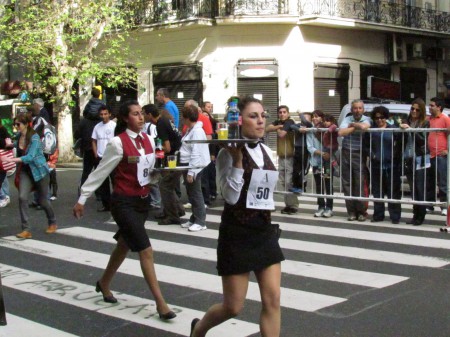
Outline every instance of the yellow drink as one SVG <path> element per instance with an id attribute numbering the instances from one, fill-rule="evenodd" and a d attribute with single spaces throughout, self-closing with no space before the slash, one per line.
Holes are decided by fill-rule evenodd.
<path id="1" fill-rule="evenodd" d="M 176 168 L 176 160 L 172 160 L 168 161 L 168 167 L 171 168 Z"/>
<path id="2" fill-rule="evenodd" d="M 228 138 L 228 129 L 226 128 L 222 129 L 219 129 L 217 133 L 218 135 L 218 139 L 221 140 L 227 140 Z"/>

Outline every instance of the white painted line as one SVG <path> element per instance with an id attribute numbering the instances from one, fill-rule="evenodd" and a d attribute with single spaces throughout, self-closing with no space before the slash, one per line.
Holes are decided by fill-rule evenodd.
<path id="1" fill-rule="evenodd" d="M 7 325 L 5 326 L 0 326 L 0 337 L 22 337 L 26 336 L 35 337 L 77 337 L 77 336 L 63 331 L 46 326 L 42 324 L 38 323 L 10 314 L 6 313 Z"/>
<path id="2" fill-rule="evenodd" d="M 109 257 L 108 255 L 34 240 L 18 240 L 12 236 L 0 238 L 0 246 L 58 259 L 65 261 L 86 265 L 103 269 L 107 264 Z M 158 276 L 159 281 L 195 289 L 196 289 L 222 294 L 222 287 L 221 278 L 215 275 L 203 273 L 162 265 L 155 264 L 155 268 Z M 281 304 L 283 307 L 305 311 L 314 311 L 346 301 L 346 299 L 337 297 L 286 288 L 281 288 Z M 138 260 L 126 259 L 120 268 L 120 272 L 131 275 L 142 277 L 142 272 Z M 258 284 L 250 281 L 247 295 L 247 299 L 256 301 L 260 301 L 260 294 Z"/>
<path id="3" fill-rule="evenodd" d="M 443 249 L 450 249 L 450 240 L 405 235 L 374 232 L 363 231 L 348 229 L 333 228 L 314 225 L 308 225 L 296 224 L 276 221 L 274 222 L 280 224 L 281 228 L 284 230 L 292 232 L 313 234 L 354 239 L 388 243 L 392 243 L 404 245 Z M 220 215 L 207 215 L 207 221 L 220 223 Z"/>
<path id="4" fill-rule="evenodd" d="M 302 251 L 325 254 L 328 255 L 349 257 L 351 258 L 368 260 L 423 267 L 439 268 L 450 264 L 450 260 L 447 259 L 409 254 L 371 249 L 367 249 L 327 244 L 298 240 L 280 239 L 280 246 L 284 249 L 289 249 L 297 251 Z M 155 222 L 147 221 L 145 227 L 150 230 L 162 232 L 182 234 L 183 235 L 193 235 L 205 238 L 218 239 L 218 231 L 210 229 L 199 232 L 190 232 L 177 226 L 158 226 Z"/>
<path id="5" fill-rule="evenodd" d="M 288 274 L 319 279 L 363 286 L 377 288 L 383 288 L 407 280 L 408 277 L 399 276 L 368 272 L 322 265 L 297 261 L 287 260 L 282 263 L 282 272 Z M 217 261 L 215 249 L 208 248 L 154 239 L 151 239 L 152 245 L 156 251 L 175 255 L 188 256 L 209 261 Z M 111 243 L 116 243 L 112 237 L 113 233 L 105 231 L 82 227 L 71 227 L 69 228 L 61 229 L 56 233 L 82 238 Z"/>
<path id="6" fill-rule="evenodd" d="M 131 295 L 114 293 L 120 302 L 113 304 L 104 302 L 101 296 L 95 292 L 93 287 L 80 283 L 18 268 L 4 264 L 0 264 L 3 286 L 71 305 L 110 316 L 126 320 L 177 334 L 188 335 L 190 328 L 190 323 L 194 318 L 203 316 L 202 312 L 181 307 L 169 305 L 178 315 L 175 319 L 165 322 L 160 320 L 157 314 L 155 302 Z M 247 336 L 259 332 L 259 325 L 233 319 L 211 330 L 211 336 L 219 337 L 228 335 L 232 336 L 243 335 Z M 58 336 L 49 333 L 47 336 Z M 34 333 L 28 336 L 36 336 Z M 24 334 L 20 337 L 28 335 Z"/>

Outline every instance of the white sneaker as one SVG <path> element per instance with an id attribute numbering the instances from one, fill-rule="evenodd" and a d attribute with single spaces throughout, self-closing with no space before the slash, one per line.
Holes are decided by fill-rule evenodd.
<path id="1" fill-rule="evenodd" d="M 187 209 L 193 208 L 192 207 L 191 203 L 187 202 L 189 203 L 184 204 L 183 207 Z"/>
<path id="2" fill-rule="evenodd" d="M 56 196 L 52 196 L 51 195 L 50 200 L 53 201 L 57 200 L 57 197 Z"/>
<path id="3" fill-rule="evenodd" d="M 317 212 L 314 213 L 314 217 L 322 217 L 325 211 L 325 209 L 324 208 L 320 208 Z"/>
<path id="4" fill-rule="evenodd" d="M 2 199 L 4 200 L 0 200 L 0 208 L 6 207 L 7 205 L 6 199 Z"/>
<path id="5" fill-rule="evenodd" d="M 206 226 L 202 226 L 198 224 L 192 224 L 189 228 L 188 230 L 191 231 L 195 232 L 197 231 L 206 230 L 207 228 Z"/>
<path id="6" fill-rule="evenodd" d="M 194 224 L 190 221 L 188 221 L 186 222 L 181 224 L 180 226 L 183 228 L 188 228 Z"/>
<path id="7" fill-rule="evenodd" d="M 333 212 L 332 210 L 327 208 L 323 213 L 322 216 L 326 218 L 329 218 L 333 216 Z"/>
<path id="8" fill-rule="evenodd" d="M 447 216 L 447 209 L 442 209 L 441 214 L 443 216 Z"/>

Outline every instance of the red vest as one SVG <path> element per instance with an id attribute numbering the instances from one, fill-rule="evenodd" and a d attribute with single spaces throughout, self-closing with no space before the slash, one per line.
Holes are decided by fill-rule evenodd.
<path id="1" fill-rule="evenodd" d="M 150 189 L 149 185 L 145 186 L 140 185 L 137 178 L 137 163 L 129 163 L 128 158 L 130 156 L 136 156 L 140 157 L 141 155 L 127 133 L 125 132 L 118 135 L 122 143 L 123 151 L 123 158 L 119 163 L 115 170 L 114 183 L 114 193 L 129 196 L 145 196 L 149 194 Z M 150 154 L 154 152 L 148 137 L 145 133 L 140 133 L 143 139 L 145 154 Z"/>

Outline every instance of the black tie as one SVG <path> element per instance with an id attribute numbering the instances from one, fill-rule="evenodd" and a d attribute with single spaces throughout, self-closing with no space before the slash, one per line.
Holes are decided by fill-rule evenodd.
<path id="1" fill-rule="evenodd" d="M 141 136 L 139 134 L 135 139 L 137 149 L 140 149 L 144 147 L 143 140 Z"/>
<path id="2" fill-rule="evenodd" d="M 262 141 L 260 141 L 253 143 L 249 143 L 247 144 L 249 148 L 253 149 L 257 147 L 261 142 Z"/>

